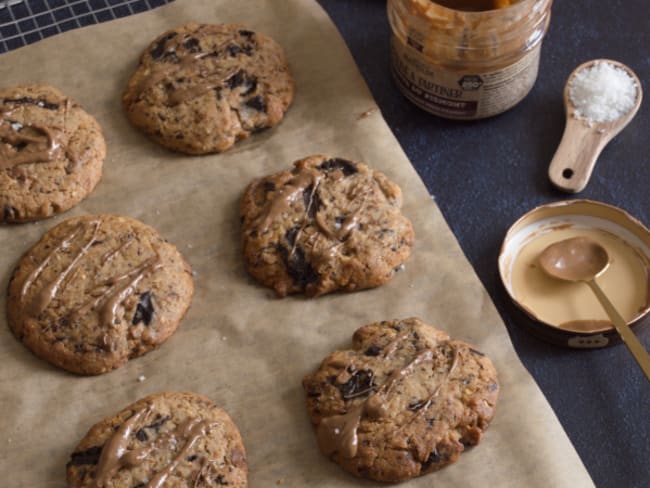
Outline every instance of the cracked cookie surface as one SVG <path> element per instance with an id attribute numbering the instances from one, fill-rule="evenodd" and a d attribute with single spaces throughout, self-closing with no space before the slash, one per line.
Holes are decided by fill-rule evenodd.
<path id="1" fill-rule="evenodd" d="M 240 205 L 243 239 L 243 252 L 248 272 L 262 284 L 273 288 L 280 297 L 295 293 L 316 296 L 336 291 L 352 291 L 379 286 L 388 281 L 409 257 L 414 237 L 411 223 L 401 212 L 402 199 L 401 190 L 382 173 L 361 163 L 340 158 L 318 155 L 295 161 L 293 170 L 279 173 L 255 180 L 247 187 Z"/>
<path id="2" fill-rule="evenodd" d="M 67 477 L 70 488 L 203 488 L 214 487 L 245 488 L 247 484 L 247 467 L 246 454 L 239 431 L 226 412 L 216 406 L 209 398 L 193 393 L 164 392 L 148 396 L 127 407 L 115 415 L 95 424 L 75 448 L 67 465 Z"/>
<path id="3" fill-rule="evenodd" d="M 50 86 L 34 84 L 0 89 L 0 222 L 23 222 L 42 219 L 67 210 L 80 202 L 92 191 L 101 178 L 103 161 L 106 154 L 105 142 L 99 123 L 75 102 L 57 89 Z"/>
<path id="4" fill-rule="evenodd" d="M 294 85 L 283 50 L 274 40 L 262 34 L 254 32 L 242 25 L 218 25 L 190 23 L 161 34 L 142 54 L 139 66 L 130 79 L 123 95 L 123 104 L 130 121 L 160 144 L 170 149 L 190 154 L 203 154 L 225 151 L 239 140 L 247 138 L 253 133 L 279 124 L 293 99 Z"/>
<path id="5" fill-rule="evenodd" d="M 130 218 L 111 215 L 91 215 L 66 220 L 50 230 L 21 258 L 10 279 L 7 303 L 8 323 L 15 336 L 36 355 L 63 369 L 80 374 L 100 374 L 116 368 L 162 344 L 176 329 L 190 304 L 193 291 L 193 283 L 189 266 L 174 246 L 168 243 L 152 228 Z"/>
<path id="6" fill-rule="evenodd" d="M 353 334 L 353 348 L 335 352 L 323 360 L 318 370 L 303 380 L 308 412 L 316 429 L 319 447 L 324 454 L 356 476 L 387 482 L 399 482 L 432 472 L 456 461 L 465 448 L 478 444 L 494 413 L 499 388 L 496 371 L 490 359 L 463 341 L 450 339 L 447 334 L 430 326 L 415 318 L 374 323 L 362 327 Z"/>

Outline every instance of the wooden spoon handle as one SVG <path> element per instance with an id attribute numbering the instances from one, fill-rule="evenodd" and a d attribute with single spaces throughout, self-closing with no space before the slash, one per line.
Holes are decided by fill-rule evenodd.
<path id="1" fill-rule="evenodd" d="M 607 297 L 593 278 L 586 282 L 590 287 L 598 299 L 612 321 L 615 328 L 641 368 L 649 381 L 650 379 L 650 356 L 643 345 L 638 339 Z"/>
<path id="2" fill-rule="evenodd" d="M 565 191 L 575 193 L 582 191 L 586 186 L 591 175 L 597 159 L 604 147 L 611 138 L 607 138 L 596 129 L 588 126 L 576 119 L 569 118 L 560 144 L 550 164 L 548 174 L 551 181 L 558 188 Z"/>

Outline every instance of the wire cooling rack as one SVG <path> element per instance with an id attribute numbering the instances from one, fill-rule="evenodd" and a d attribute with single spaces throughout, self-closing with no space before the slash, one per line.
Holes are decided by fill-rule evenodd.
<path id="1" fill-rule="evenodd" d="M 174 0 L 0 0 L 0 54 L 63 32 L 84 26 L 96 24 L 150 10 L 168 3 Z"/>

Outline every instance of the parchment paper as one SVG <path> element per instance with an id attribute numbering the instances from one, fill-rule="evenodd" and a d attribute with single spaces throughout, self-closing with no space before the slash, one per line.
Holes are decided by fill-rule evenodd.
<path id="1" fill-rule="evenodd" d="M 496 417 L 480 446 L 463 455 L 455 465 L 401 486 L 585 487 L 594 485 L 545 399 L 516 356 L 504 326 L 436 206 L 377 110 L 359 121 L 358 116 L 376 106 L 335 27 L 314 0 L 180 0 L 168 6 L 128 18 L 67 33 L 0 56 L 0 84 L 39 82 L 53 84 L 81 103 L 103 126 L 109 149 L 102 180 L 88 200 L 66 214 L 39 223 L 0 227 L 0 289 L 5 290 L 12 270 L 20 256 L 45 232 L 63 219 L 86 213 L 120 213 L 152 225 L 181 250 L 196 272 L 196 292 L 190 310 L 175 335 L 159 349 L 111 373 L 95 377 L 75 377 L 36 358 L 12 336 L 6 325 L 4 291 L 0 300 L 0 402 L 0 485 L 7 487 L 64 487 L 67 457 L 91 425 L 145 395 L 164 390 L 194 391 L 207 395 L 231 414 L 241 431 L 248 451 L 250 487 L 288 486 L 341 487 L 378 485 L 351 477 L 320 454 L 305 408 L 301 381 L 331 350 L 349 347 L 353 330 L 371 321 L 417 316 L 488 353 L 498 367 L 502 389 Z M 365 161 L 383 171 L 404 189 L 404 212 L 413 220 L 417 242 L 411 259 L 389 284 L 374 290 L 309 299 L 298 297 L 280 299 L 248 278 L 240 258 L 238 202 L 245 185 L 254 177 L 288 168 L 294 160 L 318 152 Z M 160 148 L 130 126 L 122 113 L 119 96 L 143 49 L 158 33 L 185 22 L 244 22 L 278 40 L 286 50 L 297 85 L 296 99 L 280 127 L 260 134 L 222 155 L 189 158 Z"/>

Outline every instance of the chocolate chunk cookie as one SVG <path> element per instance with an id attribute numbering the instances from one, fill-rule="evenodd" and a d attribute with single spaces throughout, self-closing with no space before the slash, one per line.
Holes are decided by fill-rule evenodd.
<path id="1" fill-rule="evenodd" d="M 245 488 L 247 484 L 247 466 L 245 450 L 238 430 L 226 412 L 216 406 L 207 398 L 194 393 L 165 392 L 148 396 L 129 406 L 114 416 L 106 419 L 93 426 L 75 449 L 67 465 L 67 477 L 70 488 L 141 488 L 184 487 L 191 488 L 212 487 Z"/>
<path id="2" fill-rule="evenodd" d="M 493 415 L 498 393 L 497 375 L 491 361 L 482 353 L 415 318 L 368 324 L 353 334 L 353 349 L 335 352 L 326 358 L 315 373 L 304 378 L 303 384 L 307 397 L 307 408 L 317 432 L 318 443 L 322 452 L 355 476 L 390 482 L 404 481 L 439 469 L 457 460 L 466 447 L 478 444 Z"/>
<path id="3" fill-rule="evenodd" d="M 137 221 L 122 216 L 100 215 L 68 219 L 50 230 L 21 259 L 10 280 L 7 304 L 9 326 L 17 338 L 38 356 L 66 370 L 81 374 L 100 374 L 121 366 L 129 359 L 145 354 L 165 341 L 176 329 L 191 301 L 193 284 L 189 267 L 175 247 L 167 242 L 153 229 Z"/>
<path id="4" fill-rule="evenodd" d="M 252 31 L 241 25 L 214 25 L 190 23 L 161 34 L 142 54 L 139 66 L 129 81 L 123 96 L 123 105 L 131 122 L 165 147 L 189 154 L 201 154 L 225 151 L 237 141 L 248 137 L 253 133 L 276 125 L 281 121 L 293 98 L 294 84 L 282 48 L 271 38 Z"/>
<path id="5" fill-rule="evenodd" d="M 241 202 L 240 211 L 243 224 L 243 251 L 249 273 L 264 285 L 274 288 L 279 297 L 301 292 L 308 296 L 316 296 L 339 290 L 350 291 L 379 286 L 389 280 L 395 272 L 409 257 L 414 237 L 410 221 L 401 214 L 401 190 L 382 173 L 371 169 L 364 164 L 333 157 L 318 155 L 295 162 L 293 170 L 276 174 L 253 181 L 246 190 Z"/>
<path id="6" fill-rule="evenodd" d="M 42 85 L 28 85 L 16 87 L 0 89 L 0 222 L 23 222 L 45 218 L 68 209 L 77 204 L 89 194 L 101 178 L 103 161 L 106 154 L 105 142 L 99 124 L 75 102 L 53 87 Z"/>

